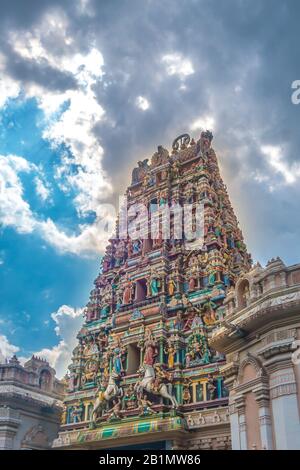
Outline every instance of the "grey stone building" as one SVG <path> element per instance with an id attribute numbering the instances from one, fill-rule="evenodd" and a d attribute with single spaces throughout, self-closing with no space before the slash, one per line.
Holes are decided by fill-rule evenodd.
<path id="1" fill-rule="evenodd" d="M 52 443 L 57 435 L 60 422 L 64 389 L 64 383 L 55 377 L 55 370 L 44 360 L 34 356 L 22 366 L 15 355 L 10 360 L 0 364 L 0 449 L 44 449 L 51 448 Z"/>

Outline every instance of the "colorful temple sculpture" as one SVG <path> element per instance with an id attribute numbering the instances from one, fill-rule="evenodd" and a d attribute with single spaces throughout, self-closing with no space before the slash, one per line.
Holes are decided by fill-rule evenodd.
<path id="1" fill-rule="evenodd" d="M 78 335 L 78 344 L 74 350 L 69 372 L 68 388 L 60 433 L 54 444 L 55 448 L 76 449 L 126 448 L 189 449 L 207 448 L 224 449 L 231 447 L 227 389 L 220 368 L 225 365 L 225 356 L 210 345 L 210 339 L 215 329 L 224 319 L 226 293 L 233 291 L 238 276 L 249 271 L 252 263 L 224 184 L 221 178 L 215 153 L 211 146 L 213 135 L 206 130 L 196 142 L 185 133 L 173 141 L 171 153 L 160 145 L 151 159 L 140 161 L 132 174 L 132 182 L 127 190 L 114 235 L 110 240 L 101 263 L 101 269 L 85 311 L 85 322 Z M 201 237 L 195 229 L 198 215 L 201 221 Z M 170 233 L 165 233 L 167 218 Z M 182 216 L 185 226 L 183 231 L 180 222 Z"/>

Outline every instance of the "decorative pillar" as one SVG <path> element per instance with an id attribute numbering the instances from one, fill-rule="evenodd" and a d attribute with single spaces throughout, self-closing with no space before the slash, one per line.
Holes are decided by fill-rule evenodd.
<path id="1" fill-rule="evenodd" d="M 246 424 L 246 420 L 244 412 L 240 412 L 238 415 L 239 434 L 240 438 L 240 449 L 243 450 L 247 450 L 247 437 Z"/>
<path id="2" fill-rule="evenodd" d="M 18 431 L 21 424 L 20 415 L 18 411 L 8 407 L 0 407 L 0 420 L 1 424 L 0 433 L 0 450 L 14 450 L 15 446 L 14 438 Z"/>
<path id="3" fill-rule="evenodd" d="M 72 421 L 72 416 L 73 406 L 69 406 L 67 409 L 67 415 L 66 424 L 70 424 Z"/>
<path id="4" fill-rule="evenodd" d="M 84 412 L 83 421 L 88 421 L 89 407 L 89 403 L 85 402 L 84 405 Z"/>
<path id="5" fill-rule="evenodd" d="M 181 364 L 181 350 L 179 346 L 178 345 L 174 346 L 176 347 L 175 362 L 177 364 Z"/>
<path id="6" fill-rule="evenodd" d="M 261 448 L 267 450 L 272 450 L 273 448 L 272 425 L 271 412 L 270 408 L 269 393 L 268 389 L 269 385 L 266 379 L 263 384 L 258 387 L 260 388 L 253 390 L 257 402 L 259 407 L 259 424 L 261 443 Z"/>
<path id="7" fill-rule="evenodd" d="M 267 277 L 268 285 L 268 290 L 271 289 L 275 288 L 276 287 L 275 280 L 275 275 L 271 275 Z"/>
<path id="8" fill-rule="evenodd" d="M 140 367 L 143 363 L 143 347 L 140 347 Z"/>
<path id="9" fill-rule="evenodd" d="M 286 276 L 287 278 L 286 273 L 285 271 L 284 271 L 280 273 L 281 286 L 284 287 L 286 287 L 287 283 Z"/>
<path id="10" fill-rule="evenodd" d="M 270 412 L 269 407 L 260 407 L 259 412 L 259 417 L 260 431 L 261 437 L 262 449 L 267 450 L 272 450 L 273 448 L 272 429 L 272 425 Z"/>
<path id="11" fill-rule="evenodd" d="M 195 404 L 196 400 L 196 390 L 197 384 L 198 383 L 194 382 L 192 384 L 192 400 Z"/>
<path id="12" fill-rule="evenodd" d="M 147 288 L 147 292 L 146 294 L 147 298 L 151 297 L 152 293 L 151 295 L 150 279 L 148 277 L 146 283 Z"/>
<path id="13" fill-rule="evenodd" d="M 222 398 L 222 378 L 220 377 L 221 378 L 217 378 L 217 394 L 218 398 Z"/>
<path id="14" fill-rule="evenodd" d="M 288 367 L 278 370 L 274 370 L 270 375 L 270 394 L 272 410 L 274 431 L 276 450 L 300 450 L 300 425 L 298 404 L 297 397 L 297 390 L 294 372 L 292 367 Z"/>
<path id="15" fill-rule="evenodd" d="M 175 386 L 176 393 L 176 397 L 178 404 L 182 404 L 182 384 L 178 383 L 176 383 Z"/>
<path id="16" fill-rule="evenodd" d="M 164 341 L 162 337 L 159 341 L 159 361 L 162 365 L 164 362 Z"/>
<path id="17" fill-rule="evenodd" d="M 238 412 L 238 426 L 239 434 L 240 446 L 240 450 L 247 450 L 247 428 L 246 424 L 245 407 L 245 398 L 242 396 L 238 396 L 236 400 L 236 408 Z"/>
<path id="18" fill-rule="evenodd" d="M 230 422 L 231 436 L 232 446 L 232 450 L 240 450 L 241 448 L 240 436 L 239 421 L 238 411 L 236 408 L 234 400 L 231 398 L 229 398 L 229 406 Z"/>
<path id="19" fill-rule="evenodd" d="M 203 401 L 207 401 L 207 380 L 199 383 L 201 384 L 199 385 L 202 385 L 203 389 Z"/>

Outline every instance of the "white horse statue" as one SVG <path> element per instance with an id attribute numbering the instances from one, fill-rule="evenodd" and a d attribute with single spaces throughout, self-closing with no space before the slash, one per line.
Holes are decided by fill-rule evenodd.
<path id="1" fill-rule="evenodd" d="M 99 411 L 102 409 L 104 403 L 108 402 L 114 398 L 123 396 L 123 389 L 117 385 L 116 380 L 117 382 L 120 378 L 119 374 L 114 371 L 112 371 L 110 375 L 107 387 L 105 391 L 100 391 L 95 401 L 92 414 L 92 421 L 95 422 L 98 416 Z"/>
<path id="2" fill-rule="evenodd" d="M 155 371 L 153 367 L 149 365 L 143 365 L 139 370 L 139 372 L 144 374 L 142 379 L 136 383 L 135 388 L 135 392 L 142 395 L 143 391 L 166 398 L 171 402 L 173 408 L 177 408 L 178 404 L 176 398 L 170 393 L 169 389 L 172 384 L 161 383 L 156 390 L 153 386 L 156 376 Z"/>

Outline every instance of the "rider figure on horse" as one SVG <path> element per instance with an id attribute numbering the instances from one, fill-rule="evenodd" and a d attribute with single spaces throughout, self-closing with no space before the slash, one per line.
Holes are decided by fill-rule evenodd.
<path id="1" fill-rule="evenodd" d="M 155 376 L 154 380 L 153 381 L 153 390 L 157 393 L 159 393 L 159 390 L 161 385 L 164 381 L 166 378 L 165 374 L 160 365 L 161 364 L 154 364 Z"/>

